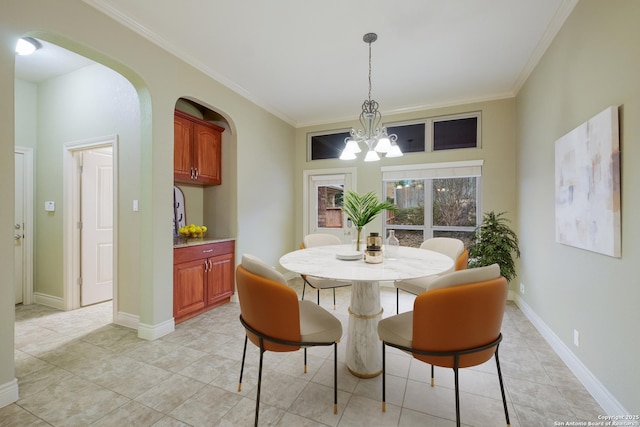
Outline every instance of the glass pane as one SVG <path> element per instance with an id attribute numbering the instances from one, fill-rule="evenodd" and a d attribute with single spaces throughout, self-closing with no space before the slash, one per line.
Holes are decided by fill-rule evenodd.
<path id="1" fill-rule="evenodd" d="M 403 181 L 390 181 L 386 183 L 386 196 L 388 200 L 395 204 L 398 208 L 398 212 L 386 212 L 387 225 L 395 224 L 398 225 L 424 225 L 424 181 L 420 180 L 405 180 Z"/>
<path id="2" fill-rule="evenodd" d="M 425 152 L 425 124 L 423 123 L 409 125 L 393 126 L 387 127 L 388 134 L 396 134 L 398 138 L 396 142 L 403 153 L 420 152 Z"/>
<path id="3" fill-rule="evenodd" d="M 470 148 L 477 147 L 477 127 L 478 117 L 469 118 L 434 121 L 433 139 L 434 143 L 433 150 L 446 150 L 462 148 Z"/>
<path id="4" fill-rule="evenodd" d="M 405 246 L 417 248 L 423 243 L 424 239 L 424 234 L 423 230 L 416 230 L 396 229 L 395 234 L 399 241 L 400 246 Z"/>
<path id="5" fill-rule="evenodd" d="M 344 185 L 321 185 L 316 187 L 317 203 L 317 228 L 342 228 L 343 224 L 342 204 L 344 191 Z"/>
<path id="6" fill-rule="evenodd" d="M 338 133 L 322 135 L 316 135 L 311 137 L 311 160 L 330 159 L 336 159 L 340 156 L 345 145 L 345 138 L 349 137 L 349 132 L 341 132 L 343 133 Z"/>
<path id="7" fill-rule="evenodd" d="M 474 233 L 470 231 L 442 231 L 434 230 L 433 233 L 434 237 L 446 237 L 459 239 L 464 242 L 465 248 L 469 248 L 469 247 L 473 241 Z"/>
<path id="8" fill-rule="evenodd" d="M 476 177 L 469 177 L 467 178 L 458 178 L 436 179 L 432 180 L 433 190 L 433 226 L 470 226 L 475 227 L 476 223 Z"/>

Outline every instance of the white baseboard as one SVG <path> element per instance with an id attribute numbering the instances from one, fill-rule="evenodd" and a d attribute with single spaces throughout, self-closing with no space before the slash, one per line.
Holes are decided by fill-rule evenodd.
<path id="1" fill-rule="evenodd" d="M 114 323 L 123 326 L 133 329 L 138 329 L 139 325 L 139 316 L 123 312 L 117 312 L 116 317 L 115 315 Z"/>
<path id="2" fill-rule="evenodd" d="M 143 339 L 150 340 L 154 340 L 166 335 L 175 331 L 175 322 L 173 318 L 156 325 L 148 325 L 138 322 L 138 337 Z"/>
<path id="3" fill-rule="evenodd" d="M 47 306 L 54 308 L 65 311 L 66 309 L 64 298 L 49 295 L 37 292 L 34 292 L 33 296 L 34 298 L 34 303 Z"/>
<path id="4" fill-rule="evenodd" d="M 516 297 L 514 300 L 522 312 L 531 322 L 559 356 L 565 363 L 596 401 L 608 415 L 630 414 L 619 402 L 567 346 L 544 322 L 525 301 L 520 298 L 518 294 L 514 293 Z"/>
<path id="5" fill-rule="evenodd" d="M 0 408 L 7 406 L 17 401 L 19 397 L 18 388 L 18 381 L 14 378 L 13 380 L 7 383 L 0 385 Z"/>

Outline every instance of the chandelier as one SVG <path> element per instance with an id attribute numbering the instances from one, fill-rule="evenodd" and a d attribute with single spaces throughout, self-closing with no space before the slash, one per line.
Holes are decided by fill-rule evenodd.
<path id="1" fill-rule="evenodd" d="M 345 138 L 345 146 L 340 156 L 340 160 L 352 160 L 357 158 L 356 154 L 361 152 L 360 143 L 364 141 L 367 151 L 364 161 L 376 161 L 380 160 L 380 153 L 386 157 L 399 157 L 404 155 L 397 144 L 397 135 L 394 134 L 388 135 L 385 126 L 380 127 L 381 119 L 381 114 L 378 109 L 379 105 L 375 100 L 371 99 L 371 44 L 377 40 L 377 34 L 373 33 L 368 33 L 363 36 L 363 41 L 369 45 L 368 99 L 363 102 L 362 109 L 359 119 L 362 129 L 351 129 L 349 137 Z"/>

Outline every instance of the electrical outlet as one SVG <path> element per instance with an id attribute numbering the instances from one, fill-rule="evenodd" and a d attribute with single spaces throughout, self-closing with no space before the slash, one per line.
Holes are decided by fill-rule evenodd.
<path id="1" fill-rule="evenodd" d="M 525 293 L 525 287 L 524 283 L 520 283 L 520 294 L 524 295 Z"/>
<path id="2" fill-rule="evenodd" d="M 574 344 L 576 347 L 579 347 L 579 331 L 575 329 L 574 330 L 574 334 L 573 338 Z"/>

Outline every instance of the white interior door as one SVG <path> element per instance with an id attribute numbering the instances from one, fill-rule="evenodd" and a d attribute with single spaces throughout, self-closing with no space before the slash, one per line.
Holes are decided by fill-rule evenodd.
<path id="1" fill-rule="evenodd" d="M 345 243 L 350 243 L 351 239 L 350 235 L 353 228 L 341 209 L 344 192 L 352 189 L 352 185 L 353 177 L 351 172 L 343 172 L 339 173 L 308 173 L 306 189 L 307 197 L 307 204 L 306 208 L 307 226 L 303 234 L 316 233 L 324 233 L 336 235 Z"/>
<path id="2" fill-rule="evenodd" d="M 80 151 L 82 168 L 80 193 L 81 237 L 81 259 L 80 264 L 81 284 L 81 306 L 89 305 L 113 299 L 113 159 L 111 147 Z"/>
<path id="3" fill-rule="evenodd" d="M 25 173 L 24 154 L 16 152 L 15 155 L 15 203 L 14 226 L 14 242 L 15 246 L 14 253 L 14 276 L 15 298 L 15 304 L 24 303 L 25 262 L 24 244 L 25 206 L 24 179 Z"/>

